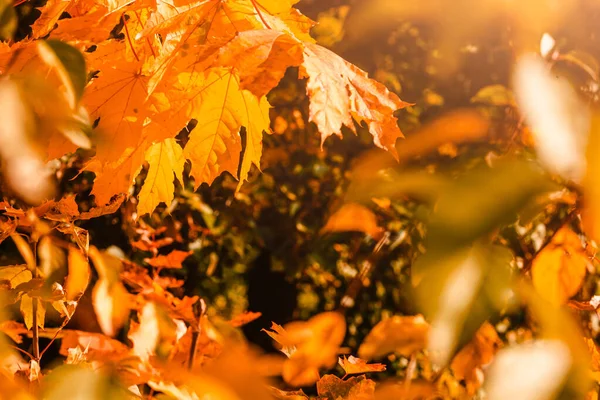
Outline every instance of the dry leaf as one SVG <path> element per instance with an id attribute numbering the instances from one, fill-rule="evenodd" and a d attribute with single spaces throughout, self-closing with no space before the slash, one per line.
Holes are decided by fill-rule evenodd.
<path id="1" fill-rule="evenodd" d="M 350 355 L 347 359 L 345 356 L 343 358 L 339 358 L 338 361 L 339 364 L 344 370 L 347 375 L 364 373 L 371 372 L 379 372 L 387 370 L 384 364 L 376 363 L 370 364 L 366 361 Z"/>
<path id="2" fill-rule="evenodd" d="M 366 73 L 338 56 L 329 50 L 315 44 L 305 44 L 304 61 L 301 68 L 301 75 L 308 78 L 307 90 L 310 100 L 310 114 L 309 119 L 316 124 L 322 139 L 322 143 L 331 135 L 342 136 L 341 129 L 343 125 L 355 131 L 353 118 L 360 123 L 365 122 L 373 136 L 375 145 L 388 151 L 397 158 L 396 145 L 396 140 L 403 136 L 397 124 L 397 119 L 392 115 L 395 111 L 409 105 L 398 98 L 395 94 L 391 93 L 381 84 L 368 78 Z"/>
<path id="3" fill-rule="evenodd" d="M 342 380 L 334 375 L 324 375 L 317 383 L 317 391 L 320 397 L 329 400 L 345 399 L 350 400 L 368 400 L 373 398 L 375 391 L 375 382 L 368 379 L 364 376 L 353 377 L 346 380 Z"/>
<path id="4" fill-rule="evenodd" d="M 174 268 L 178 269 L 182 268 L 182 262 L 193 253 L 190 251 L 184 252 L 186 251 L 173 250 L 167 255 L 160 255 L 150 259 L 144 259 L 148 264 L 152 266 L 160 269 L 165 268 Z"/>

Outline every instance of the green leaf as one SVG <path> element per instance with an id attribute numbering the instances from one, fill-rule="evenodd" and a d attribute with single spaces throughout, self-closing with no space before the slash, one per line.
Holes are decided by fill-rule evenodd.
<path id="1" fill-rule="evenodd" d="M 18 25 L 18 20 L 17 15 L 10 1 L 4 0 L 0 0 L 0 40 L 7 40 L 12 39 Z"/>
<path id="2" fill-rule="evenodd" d="M 81 365 L 63 365 L 52 370 L 44 379 L 41 398 L 49 400 L 56 400 L 68 398 L 75 399 L 86 399 L 91 400 L 112 399 L 116 400 L 138 398 L 129 392 L 112 377 L 102 372 L 107 369 L 94 370 L 91 366 Z"/>
<path id="3" fill-rule="evenodd" d="M 38 41 L 38 50 L 43 61 L 51 67 L 55 68 L 67 89 L 71 106 L 74 110 L 82 96 L 87 82 L 87 73 L 85 60 L 80 51 L 66 43 L 58 40 L 52 40 Z"/>
<path id="4" fill-rule="evenodd" d="M 476 245 L 472 249 L 459 251 L 440 259 L 435 257 L 435 253 L 426 253 L 413 266 L 413 277 L 419 282 L 415 292 L 418 306 L 425 316 L 431 323 L 431 330 L 429 336 L 429 347 L 434 361 L 442 365 L 450 361 L 459 349 L 468 343 L 484 322 L 494 317 L 509 304 L 507 295 L 511 286 L 511 275 L 510 264 L 514 255 L 506 248 L 493 245 Z"/>
<path id="5" fill-rule="evenodd" d="M 556 187 L 537 165 L 531 162 L 515 160 L 501 162 L 493 168 L 484 167 L 473 170 L 461 177 L 443 193 L 438 202 L 428 228 L 427 241 L 427 250 L 442 253 L 447 251 L 452 252 L 471 243 L 503 225 L 516 221 L 520 210 L 538 195 L 552 190 Z"/>

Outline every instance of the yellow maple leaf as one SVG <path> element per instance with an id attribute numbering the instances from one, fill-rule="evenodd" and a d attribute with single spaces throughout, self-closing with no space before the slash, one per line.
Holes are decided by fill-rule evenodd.
<path id="1" fill-rule="evenodd" d="M 142 63 L 137 61 L 129 61 L 124 58 L 125 45 L 113 42 L 105 42 L 88 59 L 91 70 L 100 69 L 101 71 L 98 77 L 92 80 L 83 97 L 83 103 L 87 108 L 93 120 L 100 118 L 96 129 L 96 157 L 103 163 L 118 161 L 127 149 L 138 146 L 141 139 L 141 133 L 147 110 L 144 106 L 147 95 L 147 86 L 148 78 L 141 74 Z"/>
<path id="2" fill-rule="evenodd" d="M 193 98 L 190 104 L 190 116 L 198 121 L 196 128 L 190 133 L 189 140 L 184 149 L 184 156 L 192 162 L 191 174 L 195 179 L 196 188 L 203 182 L 210 183 L 225 170 L 236 177 L 242 149 L 242 140 L 239 133 L 242 126 L 246 126 L 247 142 L 239 178 L 244 181 L 252 163 L 258 165 L 262 151 L 262 130 L 270 131 L 268 113 L 269 105 L 265 98 L 260 100 L 250 92 L 240 89 L 238 77 L 229 71 L 221 69 L 208 71 L 207 76 L 196 84 L 198 95 Z M 192 76 L 190 79 L 199 79 Z"/>
<path id="3" fill-rule="evenodd" d="M 145 158 L 149 165 L 148 174 L 139 194 L 138 213 L 142 215 L 153 212 L 157 205 L 162 202 L 169 206 L 174 196 L 174 175 L 180 182 L 184 182 L 182 177 L 185 160 L 181 146 L 172 138 L 159 143 L 154 144 L 146 151 Z"/>

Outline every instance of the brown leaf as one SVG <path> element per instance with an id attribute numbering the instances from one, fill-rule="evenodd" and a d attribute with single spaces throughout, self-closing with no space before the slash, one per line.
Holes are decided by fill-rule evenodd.
<path id="1" fill-rule="evenodd" d="M 379 372 L 387 370 L 384 364 L 376 363 L 370 364 L 366 361 L 350 355 L 347 359 L 345 356 L 343 358 L 339 358 L 338 361 L 339 364 L 344 370 L 347 375 L 356 374 L 371 372 Z"/>
<path id="2" fill-rule="evenodd" d="M 317 383 L 317 392 L 320 397 L 329 400 L 336 400 L 340 399 L 351 400 L 369 400 L 373 398 L 375 391 L 375 382 L 368 379 L 364 376 L 353 377 L 344 381 L 334 375 L 324 375 Z"/>
<path id="3" fill-rule="evenodd" d="M 290 391 L 284 391 L 274 387 L 269 387 L 271 392 L 276 399 L 285 400 L 308 400 L 309 398 L 302 390 Z"/>
<path id="4" fill-rule="evenodd" d="M 415 316 L 394 316 L 379 322 L 371 331 L 367 336 L 359 348 L 358 353 L 361 358 L 369 359 L 378 358 L 392 352 L 407 356 L 426 347 L 430 326 L 424 319 L 422 315 Z"/>
<path id="5" fill-rule="evenodd" d="M 77 220 L 87 220 L 99 217 L 101 216 L 115 213 L 119 208 L 125 199 L 127 197 L 123 194 L 113 197 L 107 205 L 98 207 L 92 207 L 88 212 L 83 212 L 78 216 Z"/>

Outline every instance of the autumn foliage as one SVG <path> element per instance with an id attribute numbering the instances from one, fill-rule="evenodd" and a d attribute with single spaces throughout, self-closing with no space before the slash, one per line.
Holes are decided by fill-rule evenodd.
<path id="1" fill-rule="evenodd" d="M 377 29 L 358 22 L 356 15 L 379 15 L 382 30 L 392 17 L 404 22 L 383 43 L 390 46 L 409 36 L 421 49 L 430 46 L 408 19 L 444 18 L 429 0 L 420 10 L 407 5 L 388 6 L 343 4 L 319 13 L 319 25 L 298 11 L 297 0 L 50 0 L 40 3 L 0 1 L 0 153 L 1 165 L 0 244 L 3 254 L 0 269 L 0 398 L 163 399 L 282 399 L 361 400 L 463 398 L 515 399 L 598 398 L 594 385 L 600 382 L 597 258 L 598 228 L 598 69 L 592 56 L 564 49 L 544 30 L 560 19 L 552 13 L 541 13 L 533 33 L 516 17 L 517 57 L 510 60 L 512 81 L 477 87 L 465 106 L 444 108 L 444 98 L 429 87 L 415 104 L 400 100 L 402 85 L 392 70 L 406 66 L 380 54 L 374 78 L 332 50 L 344 37 L 347 21 L 367 38 Z M 259 251 L 283 242 L 278 261 L 301 289 L 293 321 L 262 321 L 264 311 L 232 299 L 249 294 L 235 282 L 220 293 L 218 285 L 245 273 Z M 442 37 L 432 57 L 438 60 L 473 34 L 470 27 Z M 274 343 L 277 353 L 263 352 L 246 339 L 242 330 L 255 329 Z M 502 2 L 475 8 L 484 22 L 510 9 Z M 112 245 L 101 246 L 95 221 L 106 221 L 122 236 L 107 234 Z M 578 89 L 559 75 L 564 67 L 587 83 Z M 284 230 L 264 235 L 263 224 L 293 221 Z M 536 0 L 523 14 L 532 17 L 547 1 Z M 35 19 L 26 22 L 22 13 L 35 5 Z M 459 68 L 458 58 L 448 58 L 448 72 Z M 258 287 L 269 296 L 267 278 Z M 463 11 L 469 2 L 458 1 L 455 9 Z M 411 129 L 406 140 L 399 126 Z M 300 133 L 312 135 L 299 144 Z M 537 49 L 527 48 L 532 37 Z"/>

